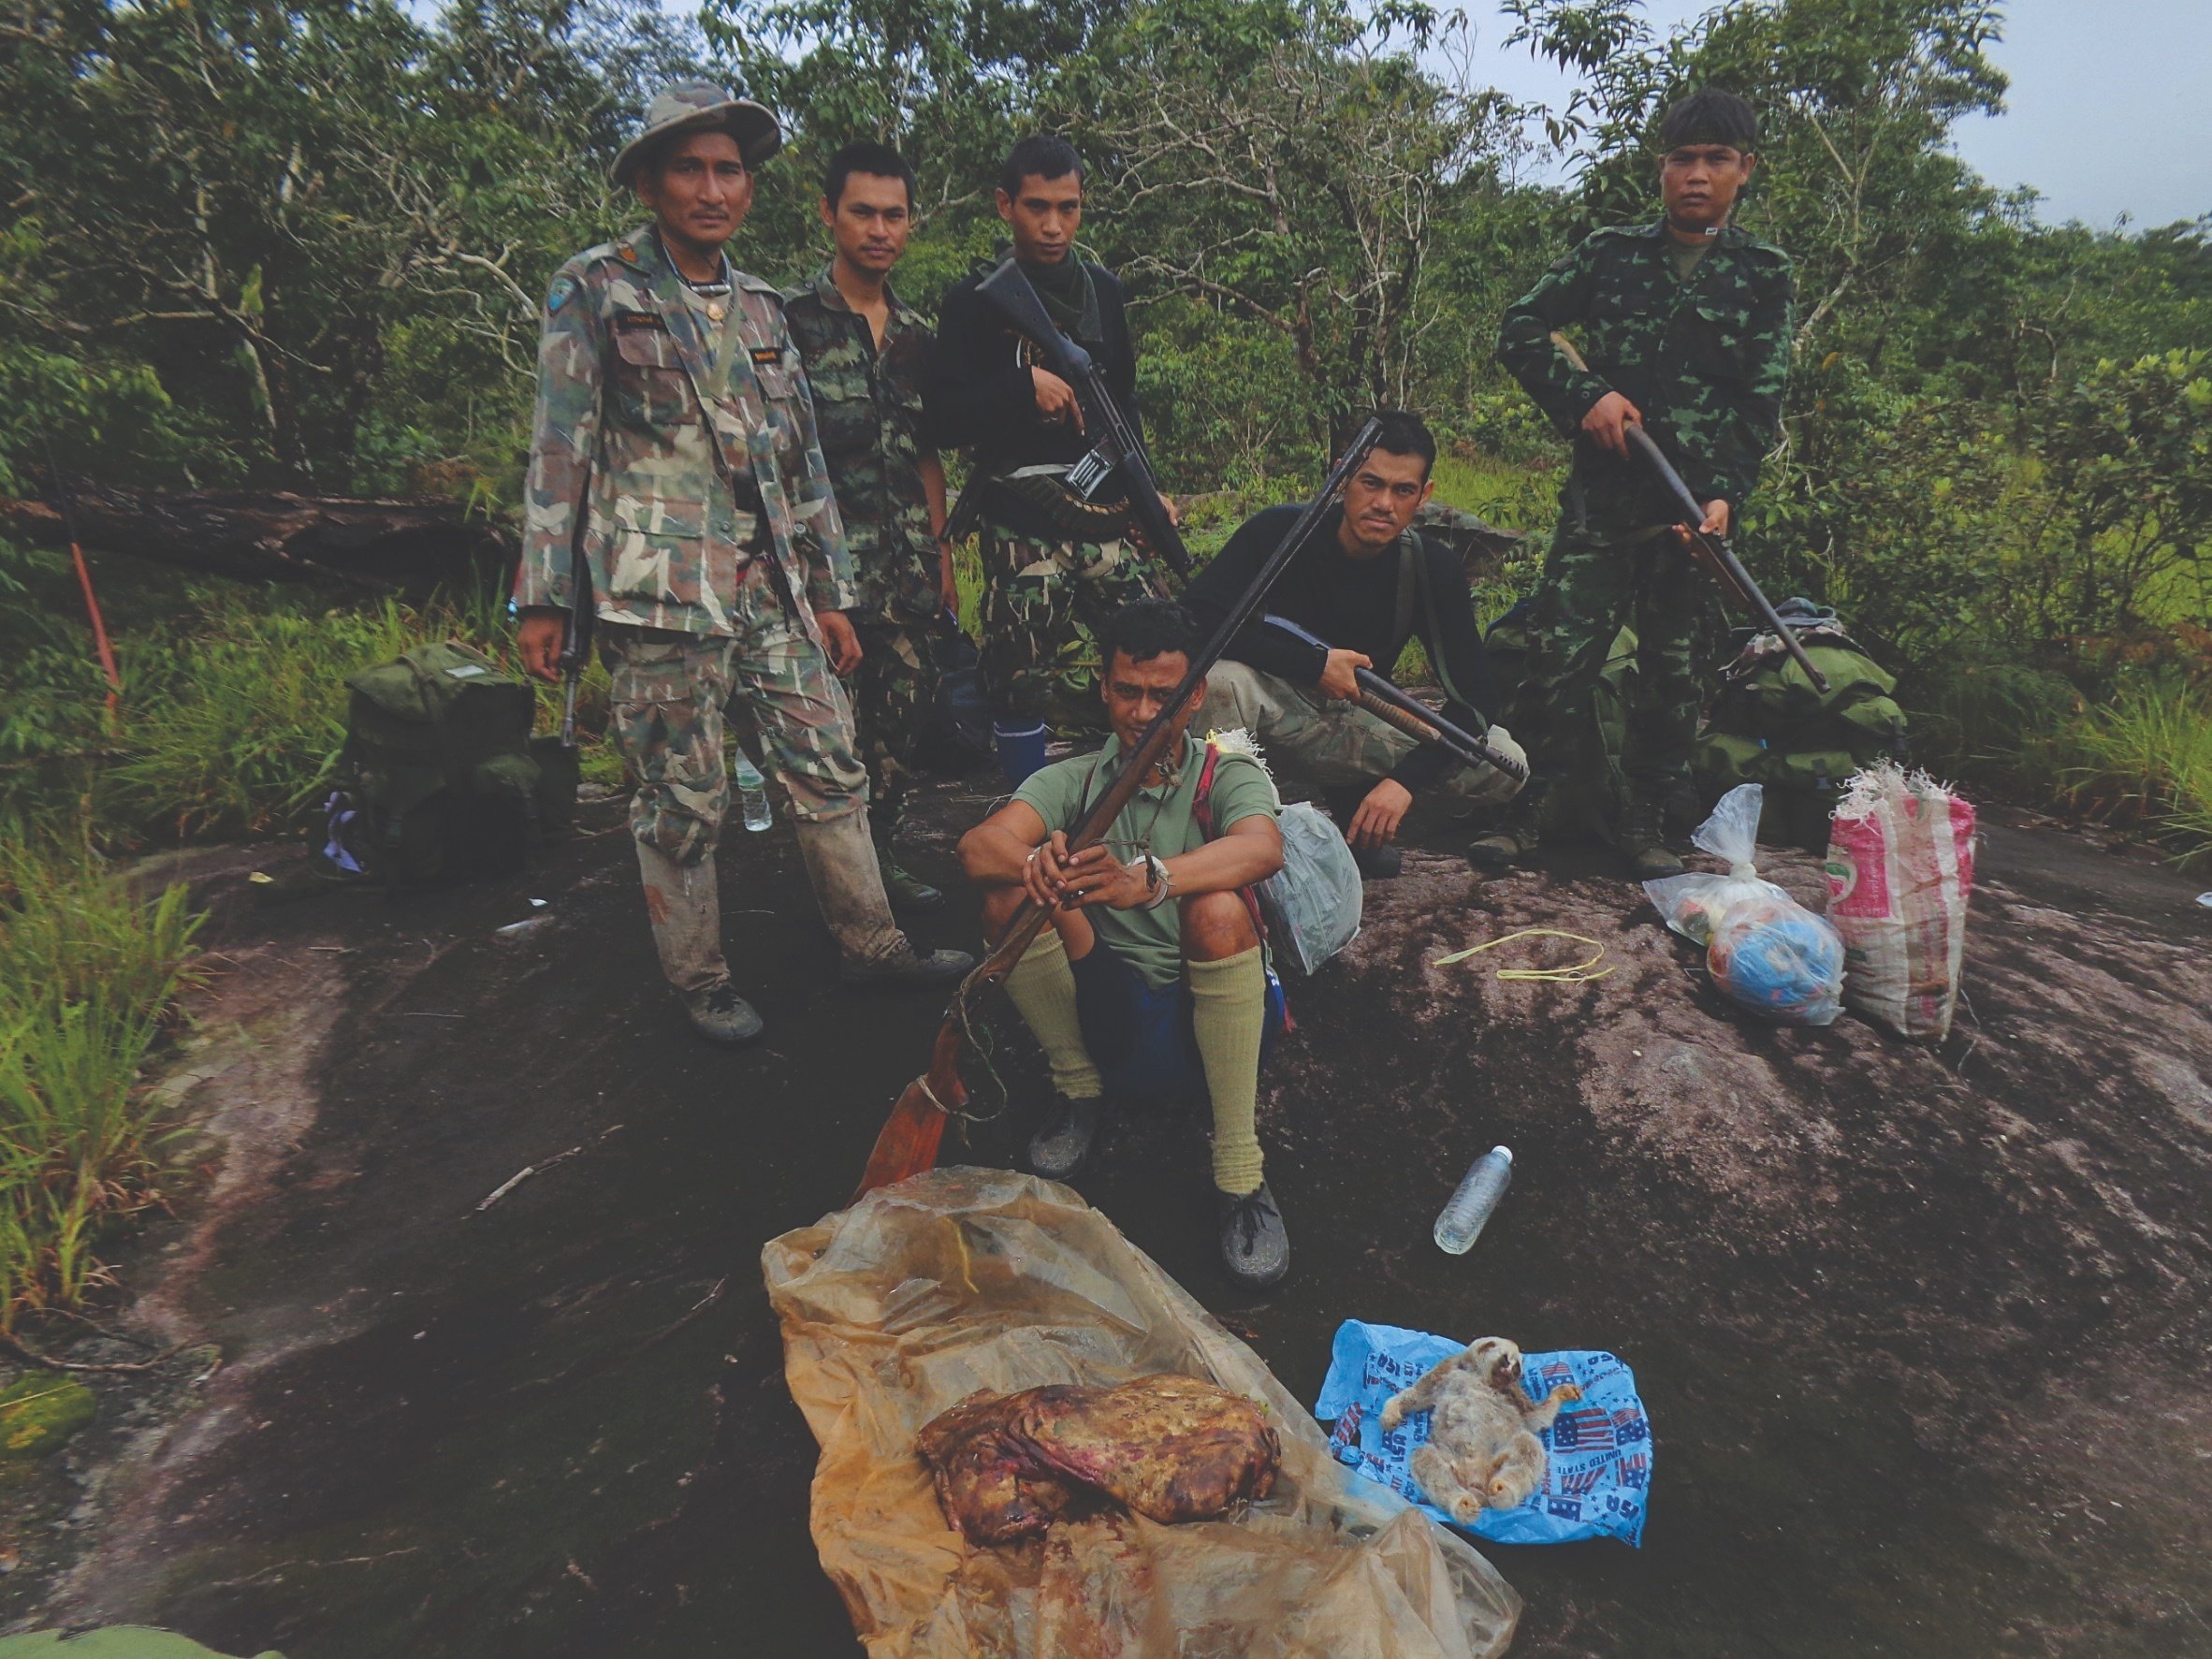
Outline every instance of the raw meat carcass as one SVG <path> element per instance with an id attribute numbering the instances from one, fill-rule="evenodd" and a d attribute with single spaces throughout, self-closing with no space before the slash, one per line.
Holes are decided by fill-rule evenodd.
<path id="1" fill-rule="evenodd" d="M 943 1413 L 922 1430 L 916 1448 L 931 1467 L 947 1518 L 973 1543 L 1005 1543 L 1038 1535 L 1092 1493 L 1100 1492 L 1159 1522 L 1216 1519 L 1240 1501 L 1262 1499 L 1272 1488 L 1281 1455 L 1278 1439 L 1254 1404 L 1209 1383 L 1180 1375 L 1157 1375 L 1112 1389 L 1057 1384 L 1002 1397 L 980 1392 Z"/>

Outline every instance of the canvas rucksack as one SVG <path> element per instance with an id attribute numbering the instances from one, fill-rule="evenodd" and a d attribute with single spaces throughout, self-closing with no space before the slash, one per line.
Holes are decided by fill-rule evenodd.
<path id="1" fill-rule="evenodd" d="M 1897 681 L 1849 637 L 1832 611 L 1793 599 L 1780 610 L 1829 686 L 1821 693 L 1771 632 L 1754 634 L 1726 670 L 1693 754 L 1693 776 L 1709 804 L 1740 783 L 1760 783 L 1765 790 L 1760 839 L 1825 851 L 1830 816 L 1844 783 L 1863 766 L 1885 756 L 1903 759 L 1905 718 L 1893 694 Z"/>
<path id="2" fill-rule="evenodd" d="M 450 641 L 420 648 L 350 677 L 348 729 L 315 843 L 316 862 L 327 873 L 347 880 L 411 886 L 447 878 L 508 872 L 523 866 L 537 830 L 564 823 L 573 810 L 576 779 L 575 757 L 554 738 L 531 739 L 535 695 L 529 684 L 470 647 Z"/>

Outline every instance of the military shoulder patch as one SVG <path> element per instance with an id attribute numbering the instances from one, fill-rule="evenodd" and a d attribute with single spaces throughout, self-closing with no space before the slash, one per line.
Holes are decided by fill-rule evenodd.
<path id="1" fill-rule="evenodd" d="M 546 307 L 548 313 L 558 313 L 579 290 L 580 284 L 575 276 L 564 273 L 556 276 L 547 294 Z"/>

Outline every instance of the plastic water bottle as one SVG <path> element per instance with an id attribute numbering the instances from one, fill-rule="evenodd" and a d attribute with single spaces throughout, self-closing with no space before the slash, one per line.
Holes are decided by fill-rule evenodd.
<path id="1" fill-rule="evenodd" d="M 1500 1144 L 1475 1161 L 1436 1220 L 1433 1235 L 1436 1245 L 1448 1253 L 1458 1255 L 1470 1250 L 1511 1182 L 1512 1154 L 1508 1148 Z"/>
<path id="2" fill-rule="evenodd" d="M 749 757 L 740 752 L 736 757 L 735 777 L 741 797 L 744 826 L 750 832 L 764 832 L 772 827 L 773 814 L 763 774 L 753 765 Z"/>

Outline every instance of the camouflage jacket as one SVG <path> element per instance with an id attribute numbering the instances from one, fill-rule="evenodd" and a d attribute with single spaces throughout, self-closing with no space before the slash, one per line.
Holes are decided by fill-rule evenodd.
<path id="1" fill-rule="evenodd" d="M 735 272 L 729 320 L 719 354 L 649 226 L 569 260 L 552 279 L 543 327 L 522 551 L 515 595 L 518 604 L 569 607 L 575 514 L 586 513 L 584 541 L 598 616 L 605 621 L 706 634 L 730 634 L 738 574 L 758 533 L 719 470 L 698 403 L 707 401 L 731 468 L 751 473 L 735 483 L 749 497 L 756 488 L 768 544 L 793 594 L 805 597 L 798 621 L 820 643 L 812 609 L 847 609 L 856 598 L 845 538 L 816 431 L 808 385 L 776 289 L 753 277 Z"/>
<path id="2" fill-rule="evenodd" d="M 1676 275 L 1664 222 L 1598 230 L 1560 261 L 1503 316 L 1496 355 L 1564 435 L 1575 438 L 1574 477 L 1594 517 L 1623 528 L 1666 522 L 1676 517 L 1670 502 L 1638 461 L 1612 457 L 1579 432 L 1582 416 L 1610 389 L 1625 394 L 1701 502 L 1722 497 L 1739 508 L 1755 485 L 1763 458 L 1776 438 L 1791 354 L 1793 294 L 1790 264 L 1785 254 L 1735 227 L 1724 228 L 1686 282 Z M 1575 337 L 1591 369 L 1577 371 L 1549 338 L 1557 329 Z"/>
<path id="3" fill-rule="evenodd" d="M 850 547 L 862 609 L 918 619 L 933 618 L 939 610 L 939 559 L 923 477 L 921 372 L 932 340 L 927 323 L 886 287 L 890 313 L 880 350 L 867 320 L 851 309 L 826 264 L 810 282 L 784 292 L 786 313 L 811 390 L 822 448 Z"/>

